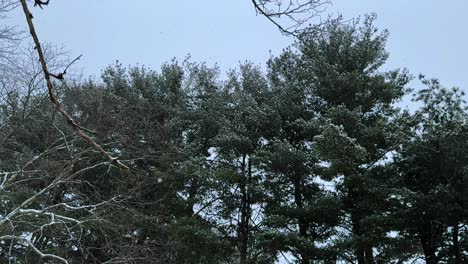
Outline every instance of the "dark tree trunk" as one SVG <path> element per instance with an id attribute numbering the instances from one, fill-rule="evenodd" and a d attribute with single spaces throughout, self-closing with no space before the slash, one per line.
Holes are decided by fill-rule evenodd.
<path id="1" fill-rule="evenodd" d="M 363 180 L 357 175 L 350 175 L 350 181 L 347 182 L 347 186 L 348 191 L 347 195 L 345 199 L 345 205 L 346 209 L 350 212 L 352 231 L 354 235 L 358 238 L 355 247 L 355 256 L 357 260 L 357 264 L 374 264 L 373 247 L 372 241 L 367 240 L 368 235 L 366 229 L 362 227 L 361 222 L 367 215 L 371 213 L 369 210 L 358 206 L 360 204 L 366 199 L 365 194 L 361 193 L 360 189 L 365 189 L 365 186 L 363 184 Z"/>
<path id="2" fill-rule="evenodd" d="M 462 263 L 462 257 L 460 249 L 459 240 L 459 227 L 457 222 L 453 227 L 453 232 L 452 236 L 453 244 L 453 251 L 455 256 L 456 262 L 457 263 Z"/>
<path id="3" fill-rule="evenodd" d="M 373 264 L 374 262 L 373 250 L 372 245 L 367 245 L 365 249 L 365 258 L 366 264 Z"/>
<path id="4" fill-rule="evenodd" d="M 364 250 L 360 248 L 359 247 L 356 251 L 356 254 L 358 262 L 356 263 L 361 264 L 365 264 L 365 259 Z"/>
<path id="5" fill-rule="evenodd" d="M 363 230 L 360 223 L 362 218 L 359 212 L 354 212 L 351 217 L 353 230 L 353 234 L 359 238 L 358 244 L 357 244 L 355 252 L 358 264 L 373 264 L 374 262 L 373 249 L 372 244 L 367 241 L 366 242 L 363 238 L 366 234 Z"/>
<path id="6" fill-rule="evenodd" d="M 429 264 L 437 264 L 437 258 L 435 252 L 435 248 L 433 236 L 432 232 L 431 223 L 427 221 L 425 221 L 421 227 L 420 226 L 419 232 L 421 244 L 425 257 L 426 263 Z"/>
<path id="7" fill-rule="evenodd" d="M 186 210 L 187 214 L 189 217 L 193 216 L 194 212 L 194 210 L 195 200 L 198 192 L 199 186 L 198 181 L 197 179 L 193 179 L 190 185 L 188 192 L 188 196 Z"/>
<path id="8" fill-rule="evenodd" d="M 241 201 L 239 231 L 238 235 L 239 243 L 239 252 L 240 256 L 239 263 L 242 264 L 246 264 L 248 260 L 247 258 L 248 252 L 249 229 L 250 213 L 251 208 L 250 207 L 251 201 L 250 192 L 248 187 L 251 180 L 251 164 L 250 157 L 247 163 L 248 170 L 246 172 L 246 155 L 243 155 L 242 159 L 241 178 L 239 186 L 241 194 Z"/>
<path id="9" fill-rule="evenodd" d="M 365 254 L 365 250 L 363 246 L 362 245 L 358 245 L 356 249 L 356 254 L 355 252 L 357 259 L 357 263 L 360 264 L 366 264 Z M 354 228 L 353 231 L 355 235 L 357 235 L 361 236 L 360 232 L 356 233 L 356 228 Z"/>
<path id="10" fill-rule="evenodd" d="M 302 189 L 302 183 L 300 178 L 298 177 L 294 177 L 293 179 L 294 191 L 294 199 L 296 206 L 296 208 L 301 209 L 303 208 Z M 300 216 L 298 220 L 299 234 L 302 237 L 306 238 L 308 235 L 307 233 L 308 227 L 307 223 L 304 217 Z M 301 257 L 300 264 L 309 264 L 310 262 L 307 252 L 302 252 L 300 253 Z"/>
<path id="11" fill-rule="evenodd" d="M 354 188 L 350 187 L 346 203 L 348 208 L 351 212 L 351 217 L 352 231 L 354 235 L 359 238 L 358 243 L 355 248 L 355 252 L 357 260 L 357 264 L 366 264 L 365 251 L 365 247 L 362 240 L 363 234 L 362 228 L 360 223 L 362 218 L 360 213 L 356 207 L 357 194 Z"/>

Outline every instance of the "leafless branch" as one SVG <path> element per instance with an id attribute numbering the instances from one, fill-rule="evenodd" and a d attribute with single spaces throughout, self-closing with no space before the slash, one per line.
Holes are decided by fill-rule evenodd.
<path id="1" fill-rule="evenodd" d="M 0 240 L 4 240 L 9 239 L 14 240 L 18 240 L 27 245 L 28 246 L 42 258 L 40 259 L 44 259 L 48 258 L 60 261 L 67 264 L 69 263 L 67 260 L 57 255 L 44 253 L 41 251 L 28 239 L 17 236 L 6 235 L 4 236 L 0 236 Z"/>
<path id="2" fill-rule="evenodd" d="M 44 209 L 43 210 L 43 211 L 47 211 L 51 209 L 61 207 L 67 210 L 74 211 L 79 210 L 90 209 L 92 210 L 109 203 L 116 200 L 116 198 L 112 198 L 112 199 L 96 204 L 88 205 L 76 206 L 72 206 L 67 203 L 59 203 L 48 207 Z"/>
<path id="3" fill-rule="evenodd" d="M 310 24 L 314 18 L 319 18 L 318 24 L 322 23 L 321 18 L 321 14 L 326 11 L 327 6 L 331 4 L 331 0 L 252 0 L 252 3 L 257 13 L 265 17 L 276 26 L 283 34 L 298 37 L 303 30 L 303 26 L 310 26 Z"/>
<path id="4" fill-rule="evenodd" d="M 34 41 L 39 58 L 47 85 L 48 89 L 49 96 L 56 109 L 64 118 L 68 124 L 78 135 L 95 148 L 111 162 L 111 164 L 129 171 L 129 169 L 127 166 L 121 163 L 117 158 L 112 156 L 100 145 L 89 136 L 72 118 L 63 108 L 57 97 L 55 93 L 55 89 L 51 79 L 51 75 L 48 69 L 43 50 L 34 26 L 31 13 L 29 10 L 26 0 L 21 0 L 21 4 L 30 30 L 31 35 Z"/>
<path id="5" fill-rule="evenodd" d="M 62 177 L 58 177 L 55 179 L 48 185 L 30 197 L 24 201 L 4 217 L 0 221 L 0 227 L 11 219 L 16 215 L 22 212 L 21 210 L 36 200 L 42 195 L 54 187 L 61 183 L 72 180 L 79 175 L 85 172 L 107 164 L 106 162 L 101 162 L 103 163 L 98 163 L 88 167 L 84 168 L 73 173 Z"/>
<path id="6" fill-rule="evenodd" d="M 68 69 L 71 65 L 82 57 L 82 55 L 79 55 L 79 56 L 69 63 L 66 67 L 63 72 L 57 74 L 57 75 L 50 73 L 48 74 L 51 76 L 59 80 L 63 80 L 64 79 L 64 75 L 66 74 Z"/>

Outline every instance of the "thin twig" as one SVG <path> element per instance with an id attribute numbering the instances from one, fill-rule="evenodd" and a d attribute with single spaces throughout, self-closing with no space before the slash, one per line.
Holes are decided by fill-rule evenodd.
<path id="1" fill-rule="evenodd" d="M 297 36 L 295 33 L 286 29 L 273 19 L 270 14 L 267 13 L 264 9 L 260 7 L 256 0 L 252 0 L 252 2 L 255 8 L 255 10 L 272 22 L 275 26 L 277 26 L 281 33 L 285 34 L 286 35 L 291 35 L 295 37 Z"/>
<path id="2" fill-rule="evenodd" d="M 82 55 L 79 56 L 72 61 L 72 62 L 67 65 L 63 72 L 60 73 L 56 75 L 51 73 L 49 73 L 49 75 L 59 80 L 64 80 L 64 76 L 67 72 L 68 69 L 71 65 L 82 57 Z"/>
<path id="3" fill-rule="evenodd" d="M 331 0 L 297 0 L 293 1 L 279 0 L 251 0 L 252 3 L 257 13 L 265 17 L 277 27 L 282 34 L 292 36 L 298 38 L 306 31 L 303 27 L 310 29 L 312 25 L 306 25 L 306 23 L 316 17 L 322 20 L 320 14 L 324 12 L 329 4 L 331 4 Z M 279 22 L 281 20 L 286 20 L 287 24 L 283 25 Z M 322 25 L 322 22 L 318 23 Z"/>
<path id="4" fill-rule="evenodd" d="M 77 61 L 82 57 L 82 54 L 80 55 L 72 61 L 67 65 L 63 72 L 63 74 L 66 74 L 67 71 L 70 66 Z"/>
<path id="5" fill-rule="evenodd" d="M 29 240 L 28 239 L 17 236 L 6 235 L 4 236 L 0 236 L 0 239 L 4 240 L 5 239 L 17 240 L 21 241 L 29 246 L 34 251 L 39 255 L 41 259 L 45 259 L 48 258 L 60 261 L 66 264 L 70 263 L 65 259 L 59 256 L 53 254 L 49 254 L 41 252 L 37 247 L 35 247 L 33 243 Z"/>

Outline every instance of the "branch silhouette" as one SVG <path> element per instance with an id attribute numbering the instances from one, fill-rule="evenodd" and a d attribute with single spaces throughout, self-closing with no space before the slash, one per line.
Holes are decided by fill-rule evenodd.
<path id="1" fill-rule="evenodd" d="M 81 55 L 76 59 L 69 64 L 65 69 L 63 73 L 59 73 L 58 75 L 54 75 L 49 72 L 43 51 L 42 47 L 37 34 L 32 20 L 33 16 L 29 10 L 26 0 L 21 0 L 21 4 L 29 27 L 30 33 L 34 41 L 35 45 L 39 58 L 47 85 L 50 99 L 54 105 L 56 109 L 63 117 L 68 124 L 75 132 L 79 136 L 94 147 L 96 149 L 111 162 L 111 164 L 129 171 L 129 168 L 118 160 L 117 158 L 112 156 L 100 145 L 91 138 L 80 125 L 77 124 L 67 112 L 63 108 L 55 93 L 55 89 L 51 79 L 51 76 L 63 81 L 63 76 L 66 72 L 69 66 L 81 57 Z M 41 4 L 42 5 L 48 5 L 49 1 L 40 1 L 36 0 L 35 4 L 42 8 Z"/>

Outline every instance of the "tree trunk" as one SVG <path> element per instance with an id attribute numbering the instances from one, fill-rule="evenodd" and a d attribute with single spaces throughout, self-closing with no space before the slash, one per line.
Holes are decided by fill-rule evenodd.
<path id="1" fill-rule="evenodd" d="M 373 251 L 372 244 L 369 244 L 369 242 L 363 240 L 365 233 L 362 228 L 360 223 L 362 218 L 358 212 L 354 212 L 351 216 L 352 225 L 353 229 L 353 234 L 359 238 L 358 244 L 357 244 L 355 252 L 358 264 L 373 264 L 374 262 L 373 255 Z"/>
<path id="2" fill-rule="evenodd" d="M 426 221 L 423 225 L 419 230 L 420 239 L 423 250 L 425 257 L 426 263 L 429 264 L 437 264 L 437 261 L 435 251 L 435 247 L 433 239 L 433 235 L 431 229 L 431 223 Z"/>
<path id="3" fill-rule="evenodd" d="M 365 248 L 365 258 L 366 264 L 373 264 L 374 262 L 373 249 L 372 245 L 367 245 Z"/>
<path id="4" fill-rule="evenodd" d="M 359 238 L 359 240 L 355 248 L 355 252 L 357 260 L 357 264 L 366 264 L 365 251 L 365 247 L 362 240 L 363 233 L 360 222 L 362 218 L 355 205 L 355 202 L 357 195 L 353 188 L 350 188 L 349 191 L 347 199 L 348 208 L 351 212 L 351 218 L 352 232 L 355 236 Z"/>
<path id="5" fill-rule="evenodd" d="M 355 252 L 357 259 L 357 263 L 360 264 L 366 264 L 365 253 L 364 247 L 362 245 L 358 245 Z M 356 236 L 356 231 L 353 231 L 355 234 Z"/>
<path id="6" fill-rule="evenodd" d="M 301 209 L 303 208 L 302 193 L 302 186 L 301 179 L 297 177 L 293 177 L 294 193 L 294 201 L 295 199 L 296 208 Z M 305 238 L 308 236 L 307 231 L 308 227 L 304 217 L 300 216 L 298 220 L 299 234 L 300 236 Z M 307 252 L 302 252 L 300 253 L 301 257 L 300 264 L 308 264 L 310 263 L 309 258 Z"/>
<path id="7" fill-rule="evenodd" d="M 453 227 L 453 232 L 452 236 L 453 244 L 453 251 L 455 256 L 456 262 L 457 263 L 462 263 L 462 259 L 459 242 L 459 227 L 457 222 Z"/>
<path id="8" fill-rule="evenodd" d="M 345 205 L 350 212 L 351 216 L 351 220 L 352 232 L 358 239 L 355 248 L 356 259 L 358 264 L 374 264 L 373 248 L 372 241 L 367 240 L 367 234 L 366 229 L 362 227 L 361 223 L 364 218 L 370 213 L 369 209 L 359 208 L 357 205 L 362 201 L 366 199 L 363 195 L 359 190 L 364 188 L 363 183 L 361 178 L 356 175 L 352 175 L 350 180 L 347 185 L 348 193 L 345 201 Z"/>
<path id="9" fill-rule="evenodd" d="M 193 179 L 188 190 L 188 196 L 186 210 L 187 214 L 189 217 L 193 216 L 194 212 L 195 200 L 198 192 L 199 186 L 198 181 L 197 179 Z"/>
<path id="10" fill-rule="evenodd" d="M 241 200 L 240 217 L 238 238 L 239 240 L 239 263 L 244 264 L 248 263 L 247 261 L 248 245 L 249 235 L 250 205 L 251 201 L 250 193 L 248 187 L 251 180 L 251 164 L 250 157 L 247 162 L 248 170 L 246 173 L 246 155 L 243 155 L 242 159 L 241 178 L 239 186 L 241 194 Z"/>

